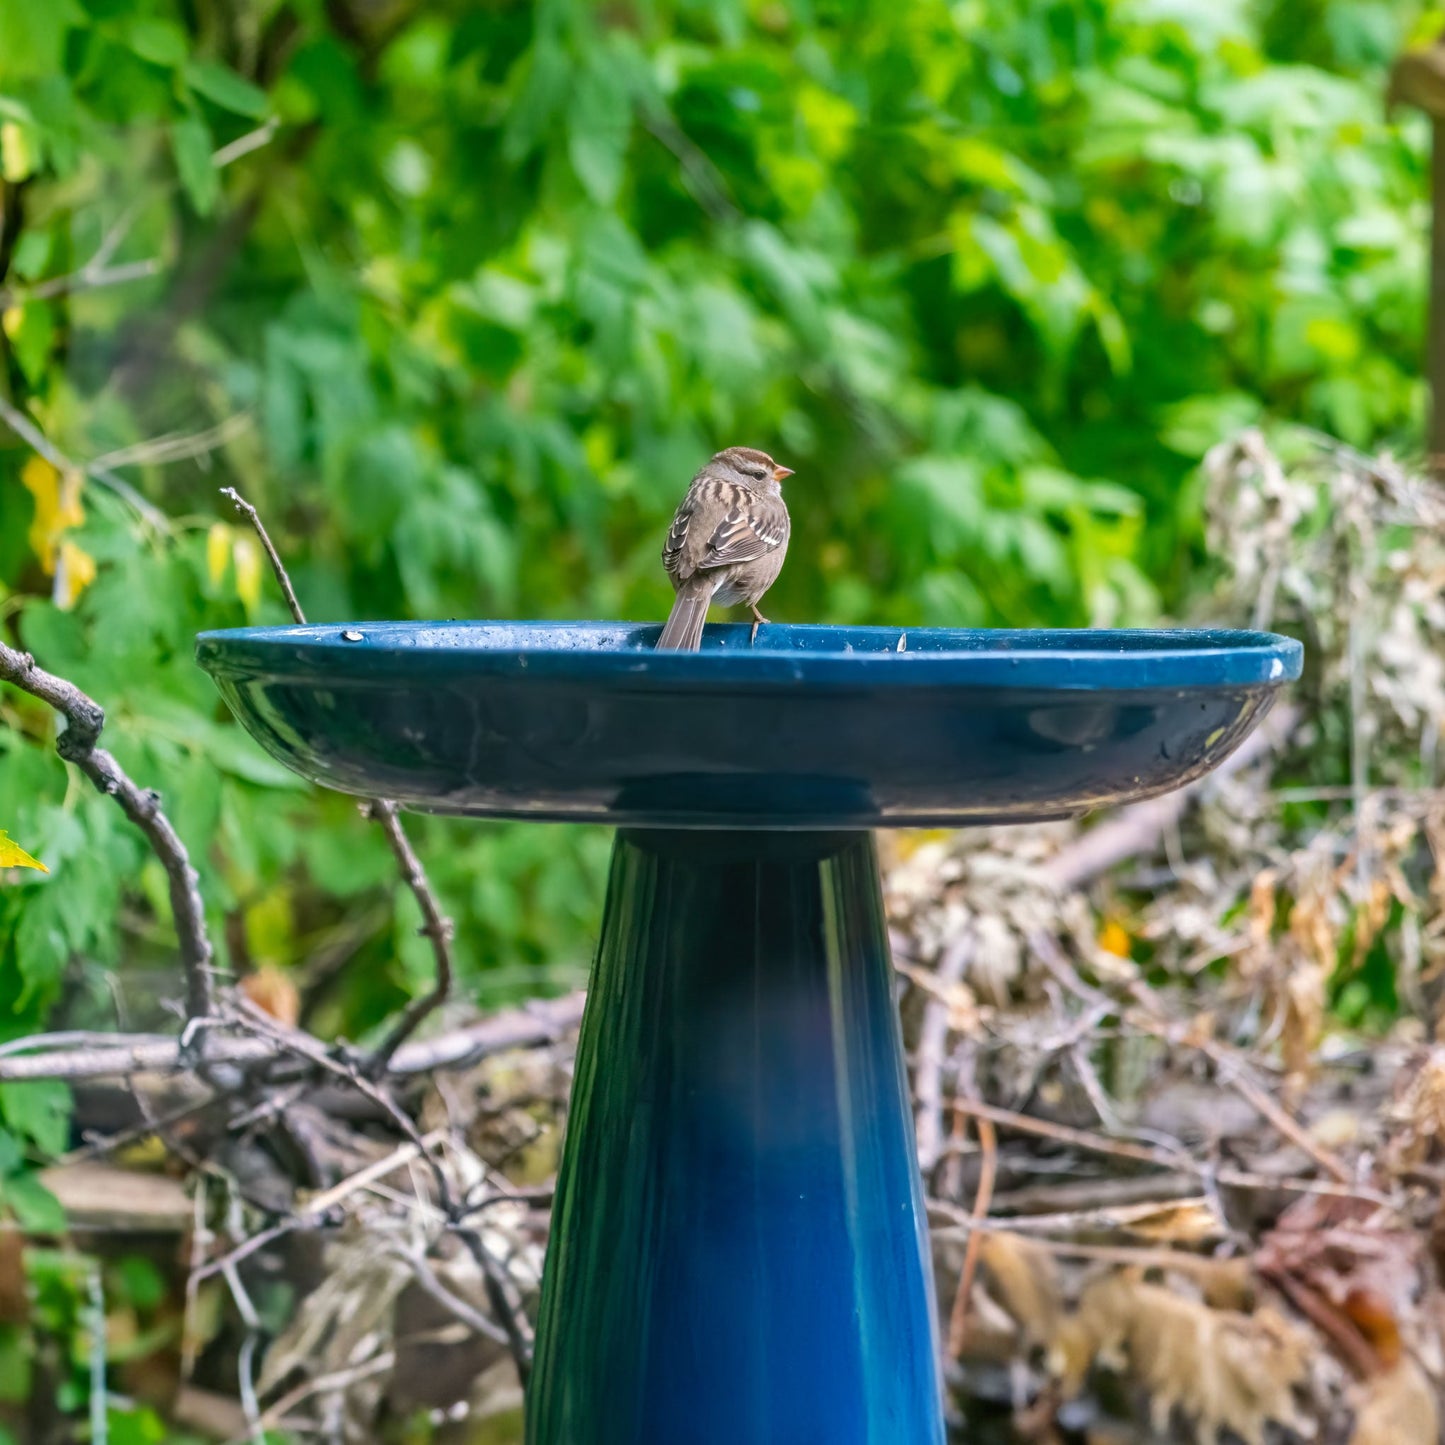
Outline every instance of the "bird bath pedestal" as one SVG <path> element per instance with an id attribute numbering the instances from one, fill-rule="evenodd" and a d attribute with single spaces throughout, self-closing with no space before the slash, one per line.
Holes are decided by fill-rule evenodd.
<path id="1" fill-rule="evenodd" d="M 1238 746 L 1301 666 L 1300 644 L 1263 633 L 913 631 L 769 625 L 750 648 L 748 626 L 710 628 L 700 654 L 654 653 L 657 627 L 610 624 L 353 624 L 205 633 L 197 653 L 245 728 L 274 756 L 318 784 L 436 812 L 618 825 L 602 932 L 583 1023 L 546 1267 L 527 1423 L 528 1445 L 939 1445 L 943 1429 L 927 1242 L 872 828 L 1033 821 L 1157 794 L 1202 776 Z"/>

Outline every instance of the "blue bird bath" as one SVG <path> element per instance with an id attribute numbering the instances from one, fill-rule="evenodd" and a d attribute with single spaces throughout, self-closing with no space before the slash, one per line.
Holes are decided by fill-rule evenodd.
<path id="1" fill-rule="evenodd" d="M 709 628 L 700 654 L 652 652 L 659 627 L 600 623 L 359 623 L 203 633 L 197 655 L 242 723 L 269 753 L 316 783 L 436 812 L 618 824 L 602 934 L 589 988 L 545 1275 L 527 1425 L 528 1445 L 935 1445 L 943 1440 L 934 1303 L 872 828 L 1039 820 L 1162 793 L 1207 773 L 1238 745 L 1302 666 L 1298 642 L 1252 632 L 918 630 L 765 625 L 751 648 L 748 625 Z"/>

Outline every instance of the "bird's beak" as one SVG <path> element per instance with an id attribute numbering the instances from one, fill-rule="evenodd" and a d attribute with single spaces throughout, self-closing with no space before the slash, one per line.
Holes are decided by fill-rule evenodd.
<path id="1" fill-rule="evenodd" d="M 773 476 L 774 480 L 780 482 L 784 479 L 794 474 L 793 469 L 781 465 L 775 464 L 773 470 Z"/>

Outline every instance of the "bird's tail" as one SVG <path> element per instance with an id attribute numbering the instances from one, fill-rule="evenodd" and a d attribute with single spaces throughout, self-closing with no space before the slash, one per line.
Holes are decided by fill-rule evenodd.
<path id="1" fill-rule="evenodd" d="M 696 573 L 679 588 L 673 607 L 656 646 L 657 650 L 699 651 L 704 626 L 716 583 L 716 579 Z"/>

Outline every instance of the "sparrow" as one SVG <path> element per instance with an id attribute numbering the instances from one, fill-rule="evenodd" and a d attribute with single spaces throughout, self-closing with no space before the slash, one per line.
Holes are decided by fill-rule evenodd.
<path id="1" fill-rule="evenodd" d="M 747 447 L 730 447 L 714 455 L 696 474 L 674 516 L 661 557 L 677 596 L 656 647 L 660 650 L 698 650 L 709 605 L 743 603 L 749 606 L 754 618 L 751 640 L 755 643 L 758 626 L 766 620 L 756 605 L 779 575 L 786 553 L 790 532 L 790 517 L 781 493 L 781 481 L 794 473 L 761 451 Z"/>

